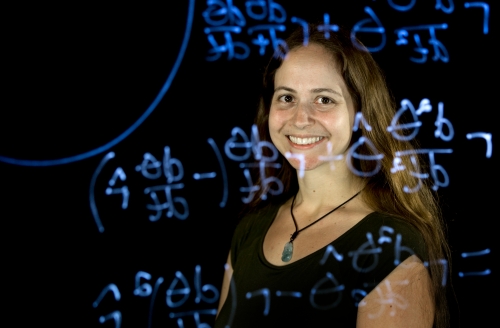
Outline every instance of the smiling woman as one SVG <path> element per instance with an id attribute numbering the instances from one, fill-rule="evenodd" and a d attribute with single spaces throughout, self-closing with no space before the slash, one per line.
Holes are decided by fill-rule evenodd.
<path id="1" fill-rule="evenodd" d="M 272 99 L 269 117 L 269 132 L 273 143 L 281 154 L 289 154 L 290 162 L 294 168 L 299 169 L 302 161 L 305 170 L 310 170 L 322 164 L 329 170 L 329 162 L 321 159 L 345 153 L 349 146 L 355 114 L 351 98 L 341 75 L 331 55 L 321 46 L 317 44 L 291 50 L 275 76 L 275 92 Z M 319 170 L 315 170 L 316 174 L 323 174 Z"/>
<path id="2" fill-rule="evenodd" d="M 407 141 L 395 140 L 386 130 L 394 116 L 395 106 L 381 71 L 370 54 L 358 40 L 354 45 L 348 31 L 341 29 L 327 38 L 312 23 L 305 34 L 301 28 L 293 32 L 266 67 L 261 101 L 256 121 L 263 139 L 272 142 L 281 154 L 281 167 L 267 167 L 266 176 L 275 175 L 283 181 L 284 191 L 280 196 L 256 199 L 236 228 L 227 262 L 215 327 L 439 327 L 447 327 L 448 317 L 444 281 L 449 252 L 437 203 L 431 188 L 408 170 L 392 170 L 396 151 L 413 151 L 416 146 Z M 424 166 L 416 154 L 401 159 L 400 167 L 412 168 L 412 172 L 422 172 Z M 405 193 L 405 186 L 412 187 L 413 193 Z M 356 123 L 362 115 L 364 124 Z M 267 195 L 265 188 L 261 195 Z"/>

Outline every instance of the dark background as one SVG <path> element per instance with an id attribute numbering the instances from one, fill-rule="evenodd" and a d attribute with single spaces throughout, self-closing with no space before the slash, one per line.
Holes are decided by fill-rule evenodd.
<path id="1" fill-rule="evenodd" d="M 260 56 L 249 29 L 269 22 L 269 14 L 260 20 L 251 18 L 244 5 L 253 1 L 233 1 L 234 13 L 239 10 L 246 21 L 213 16 L 223 26 L 240 26 L 242 33 L 232 33 L 233 41 L 248 45 L 249 57 L 231 58 L 226 50 L 215 60 L 208 60 L 212 47 L 203 29 L 214 26 L 202 16 L 209 11 L 207 1 L 179 1 L 160 4 L 77 5 L 25 5 L 5 9 L 6 24 L 3 30 L 2 105 L 0 120 L 0 166 L 2 233 L 2 320 L 14 328 L 46 323 L 53 327 L 116 327 L 112 319 L 99 323 L 99 318 L 119 310 L 122 327 L 172 327 L 211 326 L 214 316 L 205 311 L 215 310 L 231 236 L 246 194 L 239 190 L 247 185 L 240 163 L 229 158 L 223 148 L 237 126 L 249 136 L 258 97 L 261 69 L 272 50 Z M 422 148 L 453 149 L 453 154 L 436 154 L 436 161 L 449 175 L 449 185 L 438 188 L 453 254 L 451 285 L 455 295 L 450 297 L 453 327 L 483 327 L 494 319 L 493 301 L 498 287 L 493 266 L 496 249 L 493 207 L 496 193 L 495 138 L 498 59 L 493 57 L 498 34 L 496 4 L 492 1 L 481 2 L 489 6 L 488 31 L 483 30 L 484 10 L 480 7 L 467 8 L 464 1 L 319 1 L 292 4 L 285 0 L 271 2 L 286 12 L 285 29 L 293 28 L 292 16 L 314 22 L 329 14 L 331 23 L 352 27 L 367 19 L 366 27 L 377 27 L 364 8 L 371 8 L 385 29 L 386 44 L 373 54 L 387 75 L 387 80 L 398 102 L 407 98 L 417 107 L 422 98 L 429 98 L 433 110 L 418 117 L 423 123 L 418 135 Z M 167 184 L 165 174 L 150 180 L 135 169 L 148 153 L 162 163 L 166 147 L 177 164 L 169 167 L 177 178 L 171 191 L 177 213 L 168 218 L 166 209 L 155 222 L 148 218 L 158 212 L 147 207 L 154 202 L 147 188 Z M 428 29 L 409 31 L 408 45 L 396 46 L 396 28 L 445 23 L 449 27 L 436 30 L 436 37 L 448 51 L 449 61 L 435 60 Z M 445 141 L 434 136 L 439 101 L 444 105 L 444 117 L 450 121 L 455 133 L 451 141 Z M 493 134 L 493 156 L 486 157 L 486 141 L 479 139 L 467 140 L 467 133 L 484 132 Z M 358 37 L 369 47 L 381 46 L 381 34 L 359 32 Z M 429 52 L 424 63 L 414 63 L 409 59 L 422 57 L 415 50 L 415 32 Z M 105 194 L 106 188 L 127 188 L 130 194 L 126 207 L 122 208 L 123 194 Z M 98 295 L 111 283 L 121 292 L 119 300 L 109 291 L 101 301 Z M 126 174 L 111 187 L 110 180 L 119 167 Z M 216 178 L 196 180 L 192 174 L 216 172 Z M 490 250 L 489 254 L 462 258 L 461 253 Z M 212 33 L 220 46 L 224 44 L 223 32 Z M 214 145 L 220 151 L 224 166 L 218 161 Z M 157 192 L 160 202 L 165 203 L 165 192 Z M 218 1 L 215 8 L 222 8 L 228 1 Z M 489 276 L 470 274 L 490 270 Z M 397 10 L 396 5 L 408 7 L 408 11 Z M 115 156 L 102 162 L 109 153 Z M 137 273 L 146 272 L 139 281 Z"/>

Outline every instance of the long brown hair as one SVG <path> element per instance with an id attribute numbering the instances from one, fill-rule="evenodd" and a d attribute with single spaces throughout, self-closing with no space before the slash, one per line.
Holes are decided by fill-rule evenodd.
<path id="1" fill-rule="evenodd" d="M 386 84 L 384 74 L 367 49 L 345 29 L 341 27 L 338 32 L 330 33 L 329 38 L 318 29 L 316 24 L 309 24 L 307 29 L 297 28 L 278 48 L 266 67 L 264 72 L 262 93 L 255 122 L 258 128 L 261 140 L 271 141 L 268 126 L 269 112 L 274 90 L 274 77 L 277 69 L 281 66 L 284 56 L 287 52 L 310 43 L 320 44 L 332 55 L 338 66 L 351 96 L 356 111 L 362 114 L 367 124 L 359 124 L 359 129 L 354 133 L 352 146 L 356 146 L 356 155 L 350 157 L 350 163 L 353 171 L 365 179 L 366 185 L 362 194 L 365 202 L 375 211 L 388 214 L 402 218 L 418 229 L 424 238 L 427 247 L 428 267 L 432 281 L 432 291 L 435 303 L 435 310 L 434 326 L 438 328 L 449 327 L 449 312 L 446 299 L 446 287 L 442 282 L 449 281 L 450 273 L 449 267 L 450 251 L 446 238 L 444 222 L 441 215 L 437 197 L 431 186 L 430 179 L 419 179 L 414 172 L 428 172 L 426 164 L 414 150 L 420 148 L 415 140 L 399 140 L 404 138 L 395 138 L 387 130 L 396 112 L 396 103 Z M 278 160 L 281 168 L 266 167 L 265 175 L 279 178 L 283 184 L 283 193 L 270 200 L 282 201 L 289 198 L 298 191 L 297 173 L 281 154 Z M 269 190 L 263 187 L 248 207 L 253 209 L 263 206 Z M 398 156 L 398 167 L 405 168 L 391 172 L 394 165 L 397 152 L 403 152 L 406 156 Z M 408 192 L 408 188 L 413 188 L 412 192 Z"/>

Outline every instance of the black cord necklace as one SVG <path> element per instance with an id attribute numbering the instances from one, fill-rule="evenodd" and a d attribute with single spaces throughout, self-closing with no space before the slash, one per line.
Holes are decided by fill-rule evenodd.
<path id="1" fill-rule="evenodd" d="M 347 203 L 358 195 L 362 191 L 359 191 L 354 195 L 350 198 L 335 208 L 318 219 L 305 227 L 299 230 L 293 213 L 293 208 L 296 196 L 295 194 L 292 201 L 291 208 L 290 212 L 295 226 L 295 232 L 291 236 L 290 241 L 285 244 L 281 259 L 284 262 L 288 262 L 291 260 L 293 253 L 293 241 L 298 235 L 302 231 L 316 223 L 327 216 L 335 211 L 339 208 Z"/>

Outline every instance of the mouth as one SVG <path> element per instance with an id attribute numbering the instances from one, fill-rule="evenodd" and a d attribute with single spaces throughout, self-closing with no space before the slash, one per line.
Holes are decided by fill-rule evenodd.
<path id="1" fill-rule="evenodd" d="M 323 139 L 325 137 L 315 137 L 301 138 L 289 135 L 288 137 L 291 142 L 295 144 L 302 145 L 308 145 L 316 143 Z"/>

